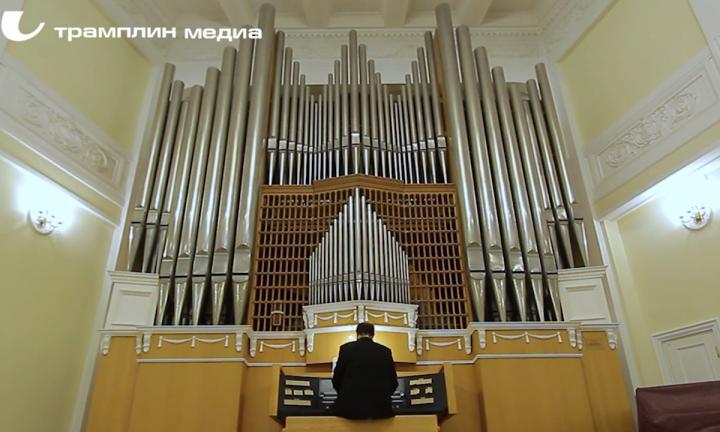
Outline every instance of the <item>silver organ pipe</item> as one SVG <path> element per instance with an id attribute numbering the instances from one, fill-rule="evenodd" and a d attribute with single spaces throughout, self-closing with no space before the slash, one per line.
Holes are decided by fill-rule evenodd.
<path id="1" fill-rule="evenodd" d="M 375 71 L 375 64 L 373 60 L 369 60 L 368 65 L 368 80 L 370 81 L 369 94 L 369 100 L 370 142 L 369 144 L 372 149 L 372 167 L 371 174 L 377 176 L 379 175 L 379 165 L 380 161 L 379 150 L 378 121 L 377 90 L 377 79 Z"/>
<path id="2" fill-rule="evenodd" d="M 434 183 L 438 182 L 436 158 L 436 152 L 434 136 L 434 127 L 427 72 L 427 67 L 424 48 L 417 48 L 420 87 L 422 98 L 422 102 L 425 136 L 425 145 L 427 149 L 427 157 L 429 164 L 429 179 L 428 183 Z"/>
<path id="3" fill-rule="evenodd" d="M 236 231 L 238 215 L 237 202 L 241 179 L 245 145 L 244 137 L 246 132 L 246 125 L 248 106 L 247 102 L 250 89 L 251 63 L 253 51 L 253 40 L 245 39 L 240 42 L 236 57 L 230 115 L 226 141 L 226 154 L 224 166 L 220 199 L 221 203 L 211 273 L 212 295 L 212 324 L 218 324 L 222 310 L 228 283 L 228 275 L 233 274 L 232 262 L 234 251 L 233 247 Z M 233 300 L 233 315 L 238 318 L 238 304 Z"/>
<path id="4" fill-rule="evenodd" d="M 128 253 L 126 269 L 130 271 L 138 270 L 144 271 L 144 253 L 140 253 L 142 244 L 145 239 L 145 225 L 147 221 L 148 210 L 153 192 L 155 174 L 162 143 L 163 132 L 166 120 L 173 78 L 175 71 L 175 66 L 167 63 L 164 68 L 159 88 L 159 93 L 157 97 L 157 103 L 149 126 L 149 140 L 145 144 L 148 149 L 148 157 L 146 171 L 141 181 L 136 182 L 133 200 L 134 207 L 131 216 L 131 221 L 128 233 Z"/>
<path id="5" fill-rule="evenodd" d="M 193 270 L 193 261 L 195 256 L 200 223 L 200 219 L 203 189 L 205 179 L 210 137 L 211 124 L 214 112 L 219 72 L 216 68 L 208 68 L 206 75 L 198 123 L 198 128 L 195 138 L 195 145 L 183 225 L 180 242 L 177 267 L 174 277 L 174 304 L 173 325 L 179 325 L 183 319 L 188 295 L 188 289 Z"/>
<path id="6" fill-rule="evenodd" d="M 405 114 L 407 122 L 408 158 L 409 156 L 408 169 L 410 172 L 410 177 L 411 183 L 420 183 L 419 170 L 418 144 L 415 120 L 415 115 L 413 93 L 413 89 L 410 75 L 408 73 L 405 77 L 405 85 L 403 89 L 404 94 L 403 97 L 405 104 Z"/>
<path id="7" fill-rule="evenodd" d="M 368 74 L 367 49 L 365 45 L 359 45 L 359 75 L 360 97 L 361 139 L 361 144 L 363 157 L 362 162 L 362 172 L 366 175 L 370 175 L 370 160 L 371 150 L 370 146 L 369 125 Z"/>
<path id="8" fill-rule="evenodd" d="M 184 84 L 180 81 L 174 81 L 172 87 L 170 97 L 170 102 L 166 119 L 158 163 L 154 179 L 153 194 L 148 211 L 145 227 L 146 241 L 144 245 L 143 260 L 145 272 L 157 272 L 158 258 L 156 247 L 160 241 L 165 241 L 160 233 L 165 233 L 167 229 L 167 213 L 164 208 L 171 162 L 176 140 L 176 132 L 181 121 L 180 117 L 184 88 Z"/>
<path id="9" fill-rule="evenodd" d="M 575 207 L 575 196 L 568 171 L 564 139 L 545 66 L 536 66 L 536 78 L 523 83 L 506 82 L 502 67 L 491 68 L 485 48 L 473 49 L 468 27 L 453 28 L 448 5 L 440 5 L 436 11 L 438 29 L 424 34 L 403 83 L 387 84 L 353 30 L 329 73 L 326 85 L 308 85 L 291 47 L 286 47 L 284 33 L 274 31 L 274 9 L 261 6 L 259 21 L 264 37 L 258 40 L 242 39 L 237 49 L 225 48 L 221 69 L 208 68 L 204 84 L 186 89 L 181 81 L 173 81 L 174 66 L 165 66 L 156 107 L 148 126 L 144 166 L 133 191 L 127 246 L 127 270 L 159 273 L 160 283 L 155 321 L 157 325 L 244 324 L 251 283 L 251 252 L 254 246 L 260 187 L 308 186 L 327 179 L 357 174 L 392 179 L 399 184 L 450 184 L 457 189 L 458 219 L 464 241 L 468 290 L 475 320 L 562 320 L 557 283 L 558 269 L 588 265 L 584 223 Z M 356 300 L 411 302 L 412 250 L 405 250 L 399 214 L 380 215 L 372 196 L 355 186 L 307 253 L 308 302 L 312 304 Z M 441 273 L 443 269 L 430 263 L 427 267 Z M 293 256 L 283 251 L 280 258 Z"/>
<path id="10" fill-rule="evenodd" d="M 422 183 L 431 183 L 428 167 L 428 160 L 424 120 L 424 116 L 422 92 L 422 85 L 419 79 L 418 62 L 414 61 L 411 64 L 411 69 L 412 73 L 414 101 L 416 118 L 418 146 L 420 156 L 421 172 L 422 176 L 418 181 Z"/>
<path id="11" fill-rule="evenodd" d="M 350 114 L 350 110 L 348 90 L 348 46 L 344 44 L 341 48 L 341 66 L 340 70 L 341 94 L 341 122 L 342 126 L 341 133 L 341 140 L 343 168 L 343 175 L 348 175 L 354 172 L 350 159 L 351 155 L 350 150 L 350 124 L 349 120 Z"/>
<path id="12" fill-rule="evenodd" d="M 292 55 L 293 53 L 291 48 L 285 48 L 284 63 L 281 88 L 282 96 L 279 138 L 278 143 L 278 184 L 285 184 L 286 176 L 286 168 L 288 148 L 288 139 L 290 116 L 290 104 L 292 65 Z"/>
<path id="13" fill-rule="evenodd" d="M 300 79 L 300 66 L 299 62 L 294 62 L 293 65 L 291 89 L 292 87 L 290 106 L 290 117 L 288 143 L 288 155 L 287 184 L 294 184 L 296 177 L 295 173 L 296 169 L 297 134 L 299 97 L 299 93 L 301 88 Z"/>
<path id="14" fill-rule="evenodd" d="M 207 164 L 200 220 L 200 227 L 197 241 L 198 243 L 194 260 L 192 278 L 192 312 L 191 316 L 192 324 L 197 325 L 200 321 L 200 317 L 205 300 L 207 289 L 210 284 L 210 277 L 219 213 L 220 199 L 226 144 L 236 53 L 235 49 L 229 47 L 224 50 L 212 127 L 208 164 Z M 215 296 L 220 294 L 213 289 L 211 293 L 213 304 L 216 300 Z"/>
<path id="15" fill-rule="evenodd" d="M 510 108 L 507 86 L 502 68 L 497 67 L 492 70 L 494 80 L 503 138 L 505 146 L 514 209 L 518 223 L 518 239 L 521 245 L 522 257 L 526 271 L 525 275 L 513 272 L 515 297 L 518 314 L 523 322 L 527 320 L 527 310 L 526 277 L 528 272 L 532 277 L 541 272 L 539 255 L 535 237 L 535 230 L 530 219 L 530 214 L 524 176 L 521 166 L 518 152 L 516 131 Z"/>
<path id="16" fill-rule="evenodd" d="M 444 126 L 444 120 L 440 105 L 439 84 L 436 75 L 435 56 L 434 51 L 433 40 L 431 32 L 425 32 L 425 47 L 427 58 L 428 78 L 432 104 L 432 108 L 434 123 L 435 140 L 437 148 L 438 161 L 440 166 L 438 174 L 440 178 L 439 182 L 447 182 L 448 177 L 446 157 L 446 150 L 447 146 L 445 137 Z"/>
<path id="17" fill-rule="evenodd" d="M 193 158 L 195 134 L 196 134 L 202 94 L 202 86 L 193 86 L 190 92 L 182 127 L 182 132 L 178 131 L 179 142 L 174 157 L 171 178 L 171 189 L 168 193 L 169 201 L 167 206 L 172 212 L 168 228 L 167 240 L 165 244 L 160 267 L 160 275 L 159 296 L 155 321 L 158 326 L 164 324 L 170 295 L 173 285 L 177 267 L 177 259 L 180 252 L 180 238 L 182 231 L 187 200 L 187 194 Z"/>
<path id="18" fill-rule="evenodd" d="M 504 300 L 506 296 L 505 289 L 505 264 L 498 216 L 495 205 L 494 179 L 491 172 L 487 141 L 485 137 L 485 127 L 481 113 L 479 88 L 472 53 L 469 28 L 462 26 L 457 29 L 458 48 L 463 81 L 466 110 L 468 114 L 468 128 L 472 160 L 474 171 L 474 179 L 475 189 L 478 199 L 482 222 L 480 226 L 484 245 L 483 256 L 487 266 L 486 270 L 490 272 L 490 281 L 500 316 L 505 316 Z M 479 270 L 476 274 L 471 273 L 471 293 L 478 300 L 474 303 L 476 316 L 485 317 L 485 286 L 488 275 Z"/>
<path id="19" fill-rule="evenodd" d="M 542 188 L 532 148 L 536 144 L 531 137 L 530 123 L 528 121 L 528 111 L 521 98 L 520 91 L 520 85 L 515 84 L 509 88 L 511 106 L 514 120 L 517 131 L 519 157 L 522 161 L 522 170 L 524 174 L 526 190 L 528 191 L 529 207 L 538 255 L 540 260 L 541 274 L 536 271 L 531 273 L 530 282 L 536 309 L 540 321 L 545 321 L 545 307 L 544 303 L 545 291 L 549 290 L 549 286 L 544 286 L 543 280 L 547 278 L 547 274 L 556 274 L 557 270 L 551 242 L 546 223 L 543 219 L 546 202 L 542 194 Z"/>
<path id="20" fill-rule="evenodd" d="M 261 5 L 259 12 L 258 26 L 264 37 L 256 42 L 253 62 L 252 85 L 249 97 L 249 105 L 245 143 L 245 154 L 243 158 L 242 180 L 240 190 L 238 221 L 236 227 L 235 252 L 233 256 L 233 295 L 237 306 L 236 323 L 242 323 L 244 319 L 245 309 L 248 300 L 249 290 L 248 282 L 250 266 L 250 254 L 254 239 L 259 189 L 262 182 L 266 154 L 263 148 L 267 129 L 268 111 L 267 102 L 269 95 L 268 76 L 272 69 L 272 55 L 275 36 L 274 27 L 275 12 L 271 5 Z"/>
<path id="21" fill-rule="evenodd" d="M 535 68 L 542 98 L 542 102 L 547 120 L 555 163 L 561 186 L 561 190 L 565 203 L 570 229 L 571 238 L 574 243 L 572 258 L 577 266 L 583 266 L 588 264 L 587 240 L 585 235 L 583 219 L 575 216 L 575 210 L 574 206 L 576 203 L 567 167 L 567 158 L 565 154 L 565 143 L 560 124 L 559 115 L 554 100 L 545 64 L 538 64 Z"/>

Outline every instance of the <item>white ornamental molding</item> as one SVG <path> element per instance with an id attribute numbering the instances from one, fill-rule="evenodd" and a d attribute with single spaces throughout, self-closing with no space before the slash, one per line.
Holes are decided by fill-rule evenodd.
<path id="1" fill-rule="evenodd" d="M 486 26 L 470 28 L 474 46 L 485 46 L 492 58 L 539 58 L 541 54 L 549 54 L 552 59 L 558 59 L 569 49 L 615 0 L 556 0 L 541 19 L 539 25 L 512 27 Z M 94 0 L 98 7 L 118 25 L 132 27 L 169 27 L 178 26 L 225 27 L 227 22 L 203 20 L 192 22 L 192 18 L 178 16 L 178 10 L 163 10 L 162 6 L 168 3 L 139 0 Z M 416 58 L 416 48 L 423 45 L 423 33 L 433 28 L 359 29 L 358 40 L 368 46 L 368 57 L 379 60 L 412 59 Z M 214 41 L 147 39 L 138 38 L 130 41 L 153 62 L 160 63 L 165 61 L 180 62 L 219 61 L 224 44 Z M 296 29 L 278 27 L 286 33 L 287 44 L 295 49 L 294 58 L 306 60 L 325 60 L 338 58 L 340 45 L 347 42 L 347 29 Z"/>
<path id="2" fill-rule="evenodd" d="M 536 334 L 530 333 L 526 331 L 519 334 L 511 335 L 501 334 L 496 332 L 492 332 L 492 338 L 493 344 L 498 344 L 498 339 L 509 340 L 513 340 L 524 339 L 525 343 L 528 344 L 531 342 L 531 339 L 542 340 L 546 340 L 557 339 L 558 343 L 562 343 L 563 341 L 561 333 L 559 331 L 551 334 Z"/>
<path id="3" fill-rule="evenodd" d="M 543 19 L 541 26 L 543 52 L 551 60 L 558 61 L 590 27 L 616 0 L 557 0 Z"/>
<path id="4" fill-rule="evenodd" d="M 151 338 L 152 334 L 149 332 L 139 332 L 136 336 L 136 347 L 135 345 L 136 354 L 147 353 L 150 351 L 151 343 Z"/>
<path id="5" fill-rule="evenodd" d="M 314 337 L 315 333 L 313 332 L 308 332 L 307 337 L 307 351 L 311 353 L 314 351 Z"/>
<path id="6" fill-rule="evenodd" d="M 430 351 L 432 346 L 439 347 L 444 347 L 455 346 L 458 350 L 462 350 L 468 355 L 472 353 L 472 335 L 474 330 L 471 326 L 464 330 L 419 330 L 416 334 L 414 348 L 418 357 L 422 355 L 424 351 Z M 440 340 L 432 340 L 434 339 L 442 339 Z"/>
<path id="7" fill-rule="evenodd" d="M 109 352 L 112 336 L 113 335 L 108 334 L 104 334 L 101 339 L 101 351 L 102 355 L 107 355 Z"/>
<path id="8" fill-rule="evenodd" d="M 248 332 L 250 357 L 255 357 L 258 352 L 264 352 L 265 348 L 276 349 L 285 349 L 289 348 L 293 353 L 298 352 L 300 356 L 304 356 L 306 351 L 305 336 L 304 332 L 253 332 Z M 277 339 L 278 342 L 269 342 Z"/>
<path id="9" fill-rule="evenodd" d="M 617 348 L 618 340 L 618 336 L 615 330 L 611 329 L 607 329 L 606 332 L 608 339 L 608 344 L 611 350 L 615 350 Z"/>
<path id="10" fill-rule="evenodd" d="M 637 175 L 697 135 L 720 119 L 720 74 L 709 50 L 705 49 L 697 56 L 667 80 L 586 148 L 584 156 L 592 178 L 592 195 L 596 199 L 600 198 Z"/>
<path id="11" fill-rule="evenodd" d="M 574 348 L 578 348 L 578 333 L 579 333 L 576 328 L 569 328 L 567 329 L 568 333 L 568 337 L 570 346 Z"/>
<path id="12" fill-rule="evenodd" d="M 354 322 L 357 322 L 357 310 L 356 310 L 343 314 L 338 312 L 334 312 L 328 315 L 314 314 L 312 324 L 309 328 L 314 328 L 317 324 L 318 320 L 323 321 L 327 321 L 332 320 L 333 324 L 337 324 L 338 319 L 343 319 L 353 317 Z"/>
<path id="13" fill-rule="evenodd" d="M 11 58 L 4 56 L 0 61 L 0 127 L 23 144 L 83 183 L 120 205 L 124 202 L 124 181 L 127 174 L 129 157 L 123 149 L 68 102 L 49 88 L 41 81 Z"/>
<path id="14" fill-rule="evenodd" d="M 365 315 L 366 317 L 379 318 L 383 318 L 384 323 L 388 323 L 390 319 L 394 320 L 398 320 L 402 319 L 404 324 L 407 325 L 408 323 L 408 317 L 409 313 L 406 314 L 394 315 L 386 311 L 378 313 L 373 313 L 366 310 Z"/>
<path id="15" fill-rule="evenodd" d="M 157 346 L 158 348 L 162 348 L 164 342 L 165 343 L 180 345 L 185 344 L 189 342 L 192 348 L 196 347 L 198 343 L 209 344 L 214 344 L 222 342 L 225 348 L 229 347 L 229 337 L 228 335 L 218 338 L 210 339 L 193 336 L 186 338 L 176 339 L 178 338 L 171 338 L 164 336 L 159 336 Z"/>
<path id="16" fill-rule="evenodd" d="M 246 333 L 242 332 L 236 332 L 235 335 L 235 342 L 236 340 L 235 346 L 236 352 L 242 352 L 243 346 L 244 334 Z"/>

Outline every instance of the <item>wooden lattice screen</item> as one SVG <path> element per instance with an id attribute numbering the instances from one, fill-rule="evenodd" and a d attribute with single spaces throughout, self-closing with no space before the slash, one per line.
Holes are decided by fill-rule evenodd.
<path id="1" fill-rule="evenodd" d="M 457 215 L 455 186 L 451 185 L 409 185 L 393 180 L 361 176 L 348 176 L 318 182 L 313 186 L 263 186 L 261 194 L 250 309 L 250 321 L 256 331 L 293 331 L 303 329 L 302 306 L 308 305 L 308 258 L 335 217 L 354 190 L 359 188 L 395 237 L 405 248 L 409 263 L 411 301 L 419 306 L 418 327 L 429 329 L 448 329 L 465 328 L 471 315 Z"/>

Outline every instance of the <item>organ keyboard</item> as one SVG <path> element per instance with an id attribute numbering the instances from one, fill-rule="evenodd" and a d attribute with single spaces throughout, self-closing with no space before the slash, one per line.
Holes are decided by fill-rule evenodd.
<path id="1" fill-rule="evenodd" d="M 332 415 L 332 407 L 337 398 L 337 393 L 333 387 L 330 376 L 300 376 L 287 374 L 281 370 L 278 378 L 277 407 L 275 415 L 281 418 L 292 416 L 325 416 Z M 448 383 L 446 379 L 446 370 L 435 373 L 427 373 L 412 375 L 402 375 L 398 377 L 398 387 L 392 397 L 393 412 L 397 415 L 410 415 L 431 414 L 443 416 L 452 413 L 448 406 L 454 403 L 454 393 L 450 404 L 448 394 Z"/>

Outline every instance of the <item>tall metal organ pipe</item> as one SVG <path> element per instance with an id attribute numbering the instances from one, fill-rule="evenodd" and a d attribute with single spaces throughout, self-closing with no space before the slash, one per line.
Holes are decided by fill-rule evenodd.
<path id="1" fill-rule="evenodd" d="M 443 93 L 449 130 L 448 145 L 450 152 L 450 167 L 458 190 L 461 218 L 470 272 L 484 273 L 486 269 L 479 221 L 477 210 L 477 203 L 472 176 L 472 168 L 470 164 L 470 157 L 465 114 L 458 70 L 457 65 L 458 61 L 449 5 L 443 4 L 436 8 L 436 15 L 438 23 L 438 34 L 443 76 Z M 479 289 L 472 289 L 471 293 L 476 313 L 484 309 L 483 299 L 485 293 Z M 473 284 L 476 288 L 481 288 L 480 284 Z"/>

